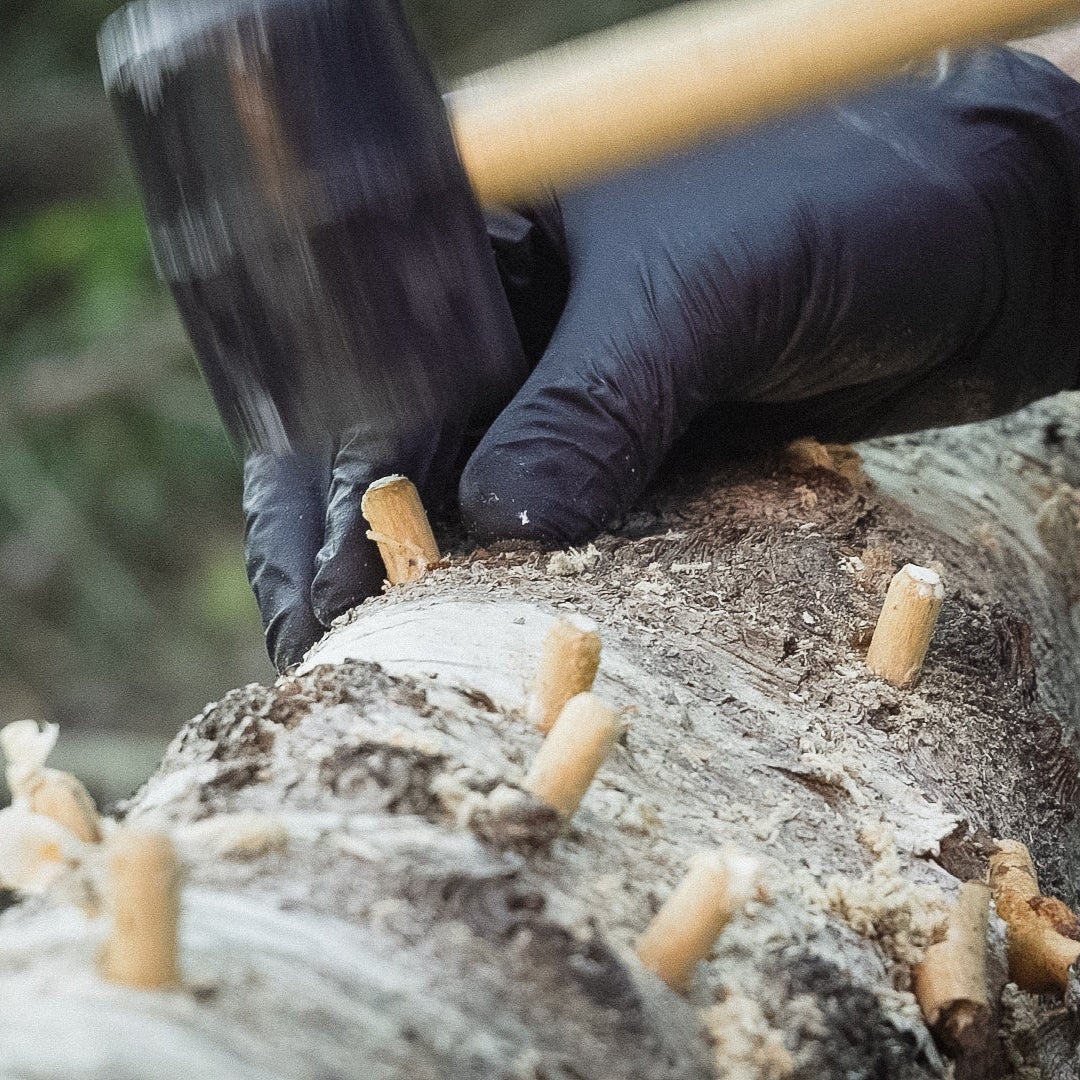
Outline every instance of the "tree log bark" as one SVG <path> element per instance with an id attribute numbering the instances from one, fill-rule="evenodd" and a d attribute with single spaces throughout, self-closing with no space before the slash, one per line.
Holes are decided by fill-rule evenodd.
<path id="1" fill-rule="evenodd" d="M 181 934 L 182 989 L 142 993 L 103 982 L 93 961 L 109 927 L 50 897 L 19 900 L 0 917 L 0 1076 L 95 1080 L 403 1078 L 802 1078 L 1038 1075 L 1042 1018 L 1052 1004 L 1003 988 L 1003 926 L 991 915 L 992 1039 L 952 1065 L 933 1042 L 911 993 L 912 970 L 941 929 L 961 882 L 984 876 L 992 836 L 1029 844 L 1045 894 L 1080 900 L 1077 731 L 1080 570 L 1080 398 L 1066 395 L 1001 421 L 860 446 L 869 481 L 833 458 L 732 465 L 661 477 L 625 527 L 583 552 L 552 555 L 511 546 L 454 554 L 416 583 L 394 588 L 343 618 L 294 677 L 236 691 L 192 720 L 174 740 L 157 774 L 119 812 L 127 824 L 170 828 L 187 863 Z M 546 631 L 567 612 L 594 619 L 604 642 L 594 693 L 627 712 L 630 727 L 568 825 L 520 787 L 542 739 L 524 716 Z M 632 946 L 697 852 L 733 844 L 764 862 L 764 893 L 729 925 L 683 995 L 669 989 L 636 961 Z M 863 655 L 891 575 L 907 561 L 936 569 L 947 594 L 919 685 L 899 691 L 868 672 Z M 1073 1068 L 1056 1011 L 1051 1069 Z"/>

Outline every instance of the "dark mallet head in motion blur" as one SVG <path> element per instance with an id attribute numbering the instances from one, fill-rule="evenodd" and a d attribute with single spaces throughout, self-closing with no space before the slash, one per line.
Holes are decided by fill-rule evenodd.
<path id="1" fill-rule="evenodd" d="M 481 219 L 457 156 L 442 101 L 395 0 L 138 0 L 106 20 L 99 43 L 104 79 L 140 181 L 156 264 L 173 293 L 222 416 L 235 439 L 247 449 L 282 450 L 361 426 L 373 447 L 392 457 L 400 441 L 432 435 L 450 444 L 469 423 L 490 421 L 524 379 L 523 361 Z"/>

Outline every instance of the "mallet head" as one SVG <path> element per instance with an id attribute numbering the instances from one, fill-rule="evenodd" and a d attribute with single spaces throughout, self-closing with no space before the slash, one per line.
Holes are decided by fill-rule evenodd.
<path id="1" fill-rule="evenodd" d="M 106 20 L 99 41 L 104 81 L 125 135 L 143 196 L 156 265 L 172 291 L 222 416 L 234 437 L 246 448 L 281 450 L 361 425 L 390 458 L 399 442 L 438 437 L 450 445 L 471 422 L 489 421 L 523 381 L 524 363 L 481 219 L 456 153 L 445 110 L 396 0 L 138 0 Z"/>

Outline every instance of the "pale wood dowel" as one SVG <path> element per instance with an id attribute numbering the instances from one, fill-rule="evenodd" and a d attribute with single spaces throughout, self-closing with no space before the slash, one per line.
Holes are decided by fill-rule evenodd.
<path id="1" fill-rule="evenodd" d="M 622 726 L 617 712 L 593 694 L 583 693 L 574 697 L 566 704 L 547 736 L 525 781 L 524 787 L 568 819 L 574 814 L 597 772 L 620 736 Z"/>
<path id="2" fill-rule="evenodd" d="M 1080 920 L 1062 901 L 1041 895 L 1034 867 L 1027 848 L 1017 841 L 996 840 L 997 852 L 990 856 L 990 885 L 997 912 L 1008 926 L 1007 951 L 1010 978 L 1022 989 L 1034 993 L 1063 992 L 1067 989 L 1069 970 L 1080 955 Z"/>
<path id="3" fill-rule="evenodd" d="M 46 725 L 43 729 L 33 720 L 11 722 L 0 729 L 0 750 L 8 761 L 7 780 L 14 800 L 33 812 L 50 818 L 62 824 L 81 840 L 88 843 L 98 843 L 101 839 L 100 818 L 93 800 L 82 783 L 70 773 L 44 767 L 60 733 L 57 725 Z"/>
<path id="4" fill-rule="evenodd" d="M 934 570 L 907 564 L 892 579 L 867 655 L 866 662 L 871 671 L 898 687 L 909 688 L 918 680 L 943 601 L 944 591 L 940 576 Z"/>
<path id="5" fill-rule="evenodd" d="M 172 841 L 166 834 L 119 828 L 108 840 L 109 896 L 113 919 L 112 932 L 101 957 L 102 972 L 108 980 L 127 986 L 145 989 L 165 989 L 179 985 L 178 929 L 180 894 L 180 866 Z"/>
<path id="6" fill-rule="evenodd" d="M 760 865 L 752 856 L 730 849 L 717 852 L 704 852 L 692 859 L 687 873 L 637 942 L 637 953 L 641 962 L 674 989 L 682 990 L 687 987 L 696 965 L 708 956 L 722 930 L 756 893 Z"/>
<path id="7" fill-rule="evenodd" d="M 369 486 L 362 499 L 361 510 L 372 529 L 367 535 L 377 543 L 391 585 L 419 580 L 429 565 L 438 562 L 441 556 L 420 497 L 413 483 L 404 476 L 392 475 L 376 481 Z"/>
<path id="8" fill-rule="evenodd" d="M 67 827 L 81 840 L 88 843 L 99 843 L 102 838 L 100 819 L 95 803 L 83 784 L 74 775 L 58 770 L 48 769 L 43 771 L 43 778 L 28 795 L 29 808 L 32 812 L 46 816 Z"/>
<path id="9" fill-rule="evenodd" d="M 601 639 L 596 624 L 582 615 L 562 616 L 545 638 L 540 661 L 526 708 L 526 718 L 544 733 L 550 731 L 563 708 L 571 698 L 592 688 L 599 666 L 601 651 Z"/>
<path id="10" fill-rule="evenodd" d="M 947 45 L 1014 37 L 1080 14 L 1080 0 L 804 0 L 761 0 L 738 3 L 707 0 L 633 22 L 471 77 L 447 98 L 459 153 L 476 194 L 483 204 L 513 203 L 690 145 L 707 134 L 738 128 L 794 107 L 842 93 L 895 73 L 903 65 Z"/>
<path id="11" fill-rule="evenodd" d="M 915 995 L 930 1028 L 954 1046 L 962 1047 L 985 1034 L 982 1030 L 989 1017 L 989 1000 L 986 977 L 990 889 L 982 882 L 968 882 L 961 885 L 957 900 L 950 913 L 945 939 L 928 947 L 924 961 L 915 969 Z"/>

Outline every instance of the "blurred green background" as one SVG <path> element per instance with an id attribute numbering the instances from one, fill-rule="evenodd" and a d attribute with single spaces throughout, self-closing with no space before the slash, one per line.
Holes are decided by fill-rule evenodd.
<path id="1" fill-rule="evenodd" d="M 127 793 L 150 771 L 165 743 L 185 719 L 235 685 L 273 678 L 241 561 L 240 463 L 222 433 L 169 300 L 153 275 L 139 203 L 98 82 L 95 30 L 118 0 L 1 0 L 0 5 L 0 465 L 0 723 L 28 717 L 62 723 L 56 764 L 73 769 L 106 801 Z M 663 5 L 665 0 L 412 0 L 412 22 L 443 80 Z"/>

